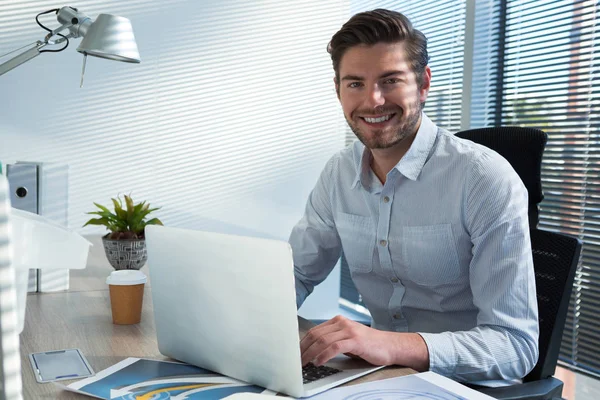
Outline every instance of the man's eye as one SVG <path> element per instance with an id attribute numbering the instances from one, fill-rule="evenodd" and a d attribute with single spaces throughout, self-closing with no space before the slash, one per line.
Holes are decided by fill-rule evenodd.
<path id="1" fill-rule="evenodd" d="M 400 79 L 396 78 L 389 78 L 391 79 L 386 79 L 384 82 L 384 84 L 395 84 L 400 82 Z"/>
<path id="2" fill-rule="evenodd" d="M 348 84 L 348 87 L 351 88 L 357 88 L 361 86 L 361 83 L 359 82 L 352 82 Z"/>

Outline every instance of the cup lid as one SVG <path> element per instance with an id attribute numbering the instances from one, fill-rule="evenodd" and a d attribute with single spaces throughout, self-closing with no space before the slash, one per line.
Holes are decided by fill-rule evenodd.
<path id="1" fill-rule="evenodd" d="M 110 285 L 132 285 L 143 284 L 147 282 L 147 278 L 145 274 L 138 270 L 117 270 L 112 272 L 106 279 L 106 283 Z"/>

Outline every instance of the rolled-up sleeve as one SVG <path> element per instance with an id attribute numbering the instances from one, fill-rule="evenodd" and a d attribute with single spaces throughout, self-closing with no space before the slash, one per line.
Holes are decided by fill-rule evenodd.
<path id="1" fill-rule="evenodd" d="M 331 184 L 331 177 L 338 159 L 332 157 L 324 168 L 315 187 L 309 196 L 303 217 L 292 230 L 289 240 L 293 253 L 295 273 L 296 299 L 298 309 L 309 294 L 313 292 L 314 287 L 323 281 L 334 267 L 341 254 L 341 244 L 333 219 L 330 196 Z"/>
<path id="2" fill-rule="evenodd" d="M 474 165 L 466 189 L 465 221 L 472 241 L 472 259 L 468 270 L 474 305 L 478 308 L 477 327 L 467 331 L 434 333 L 419 332 L 428 346 L 430 361 L 430 370 L 466 382 L 482 382 L 492 380 L 512 380 L 522 378 L 534 367 L 538 357 L 538 343 L 539 331 L 535 281 L 527 213 L 528 207 L 527 192 L 521 181 L 509 164 L 499 156 L 488 155 Z"/>

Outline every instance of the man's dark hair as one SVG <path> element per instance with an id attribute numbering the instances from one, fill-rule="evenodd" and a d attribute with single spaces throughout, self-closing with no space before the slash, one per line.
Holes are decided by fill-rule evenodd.
<path id="1" fill-rule="evenodd" d="M 417 82 L 420 88 L 423 83 L 423 73 L 428 63 L 427 40 L 423 33 L 413 27 L 409 19 L 401 13 L 384 9 L 376 9 L 376 10 L 359 13 L 350 18 L 332 38 L 328 45 L 327 50 L 331 55 L 337 83 L 339 83 L 339 67 L 342 57 L 349 48 L 359 45 L 374 45 L 381 42 L 388 43 L 405 42 L 406 55 L 412 70 L 416 75 Z"/>

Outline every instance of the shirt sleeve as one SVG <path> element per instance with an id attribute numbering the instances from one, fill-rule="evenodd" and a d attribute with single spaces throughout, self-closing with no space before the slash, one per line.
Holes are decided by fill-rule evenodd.
<path id="1" fill-rule="evenodd" d="M 430 359 L 430 370 L 451 377 L 460 381 L 481 382 L 492 380 L 511 380 L 523 378 L 534 366 L 538 358 L 539 326 L 535 282 L 527 211 L 528 207 L 527 192 L 523 184 L 508 162 L 496 154 L 484 154 L 471 171 L 466 188 L 465 220 L 473 245 L 469 276 L 474 304 L 478 309 L 477 326 L 469 331 L 434 333 L 420 333 L 428 347 Z"/>
<path id="2" fill-rule="evenodd" d="M 330 192 L 332 176 L 336 170 L 337 160 L 334 156 L 326 165 L 308 199 L 303 217 L 292 230 L 289 240 L 293 253 L 295 273 L 296 299 L 298 309 L 309 294 L 313 292 L 314 287 L 323 281 L 334 267 L 341 254 L 341 243 L 335 225 L 332 213 Z"/>

